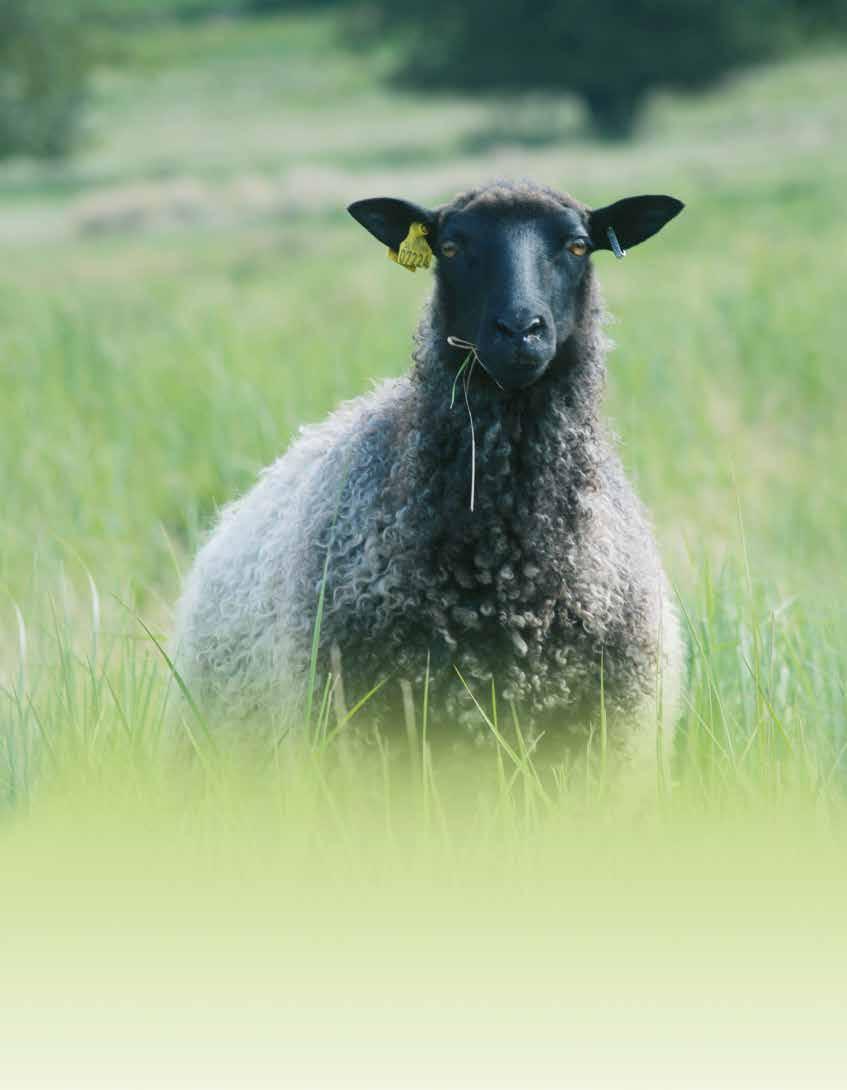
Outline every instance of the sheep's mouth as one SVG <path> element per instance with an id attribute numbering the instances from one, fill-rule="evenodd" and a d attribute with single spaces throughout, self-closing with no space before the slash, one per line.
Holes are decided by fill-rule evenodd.
<path id="1" fill-rule="evenodd" d="M 479 359 L 484 370 L 500 389 L 507 393 L 523 390 L 531 386 L 544 376 L 555 355 L 539 345 L 537 349 L 518 351 L 481 353 Z"/>
<path id="2" fill-rule="evenodd" d="M 521 364 L 519 374 L 511 385 L 511 388 L 515 390 L 522 390 L 527 389 L 532 386 L 542 378 L 548 369 L 550 360 L 542 363 L 533 365 L 527 364 Z"/>
<path id="3" fill-rule="evenodd" d="M 452 347 L 465 351 L 467 355 L 459 373 L 468 379 L 472 370 L 477 366 L 504 394 L 529 388 L 542 377 L 552 361 L 554 353 L 541 338 L 532 338 L 523 349 L 517 348 L 504 352 L 501 346 L 488 346 L 482 350 L 474 343 L 455 336 L 447 336 L 447 342 Z"/>

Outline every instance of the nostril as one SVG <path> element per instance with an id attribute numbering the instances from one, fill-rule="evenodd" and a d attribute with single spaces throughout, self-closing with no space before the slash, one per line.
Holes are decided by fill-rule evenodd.
<path id="1" fill-rule="evenodd" d="M 545 323 L 541 317 L 536 317 L 531 321 L 522 334 L 524 338 L 538 335 L 545 329 Z"/>
<path id="2" fill-rule="evenodd" d="M 496 319 L 494 324 L 498 332 L 510 338 L 515 336 L 515 330 L 504 321 Z"/>

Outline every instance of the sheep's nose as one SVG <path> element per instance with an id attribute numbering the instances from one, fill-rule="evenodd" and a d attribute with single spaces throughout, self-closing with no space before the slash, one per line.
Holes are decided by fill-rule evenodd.
<path id="1" fill-rule="evenodd" d="M 504 336 L 514 340 L 525 340 L 531 337 L 541 335 L 546 328 L 546 323 L 540 315 L 535 315 L 527 321 L 512 319 L 508 321 L 501 318 L 495 319 L 494 325 L 498 332 Z"/>

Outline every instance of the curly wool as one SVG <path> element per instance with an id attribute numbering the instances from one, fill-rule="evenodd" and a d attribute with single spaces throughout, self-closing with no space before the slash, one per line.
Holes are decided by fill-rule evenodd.
<path id="1" fill-rule="evenodd" d="M 514 702 L 524 729 L 574 735 L 597 716 L 602 686 L 613 741 L 623 753 L 652 745 L 659 703 L 663 722 L 673 724 L 683 656 L 678 625 L 650 528 L 598 416 L 605 378 L 603 310 L 590 269 L 583 282 L 577 329 L 540 381 L 507 399 L 477 369 L 467 387 L 476 443 L 475 510 L 469 510 L 472 446 L 467 411 L 461 397 L 451 406 L 456 364 L 450 363 L 438 290 L 419 323 L 412 372 L 342 406 L 320 425 L 308 428 L 245 496 L 226 508 L 195 563 L 180 603 L 175 641 L 179 669 L 198 700 L 226 719 L 301 711 L 307 696 L 310 656 L 321 586 L 325 595 L 319 645 L 319 673 L 325 678 L 333 643 L 341 649 L 346 693 L 351 704 L 387 677 L 407 680 L 420 692 L 428 676 L 433 721 L 485 730 L 468 688 L 487 704 L 493 681 L 500 699 Z M 476 199 L 503 200 L 514 191 L 498 188 L 459 197 L 453 209 Z M 389 682 L 374 705 L 387 713 L 400 687 Z M 539 200 L 564 200 L 538 189 Z"/>

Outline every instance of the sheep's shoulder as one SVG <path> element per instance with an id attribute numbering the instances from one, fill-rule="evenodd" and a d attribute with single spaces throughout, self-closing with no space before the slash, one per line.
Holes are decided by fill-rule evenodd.
<path id="1" fill-rule="evenodd" d="M 222 693 L 226 687 L 250 691 L 264 679 L 296 670 L 304 648 L 308 647 L 329 530 L 335 522 L 345 523 L 343 489 L 352 481 L 357 489 L 365 488 L 362 466 L 370 466 L 370 478 L 377 482 L 378 440 L 406 393 L 403 380 L 393 381 L 343 405 L 320 424 L 303 428 L 287 451 L 262 473 L 250 491 L 224 508 L 194 562 L 178 607 L 174 644 L 187 671 L 205 675 L 211 687 Z"/>

